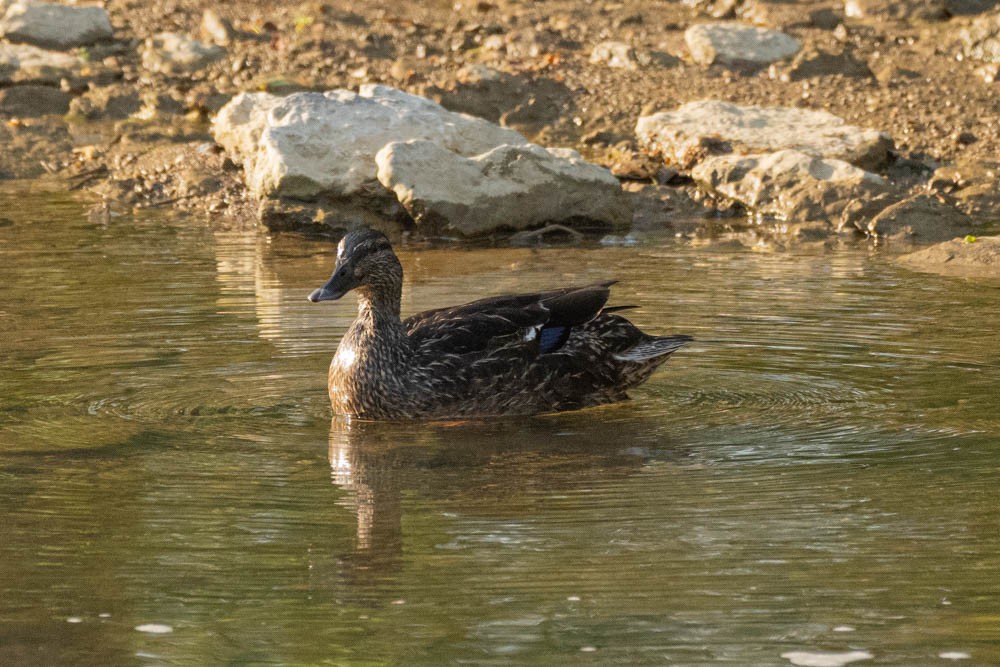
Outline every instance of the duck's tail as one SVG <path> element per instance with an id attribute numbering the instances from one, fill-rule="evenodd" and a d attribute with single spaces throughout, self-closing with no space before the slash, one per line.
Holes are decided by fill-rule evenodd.
<path id="1" fill-rule="evenodd" d="M 620 353 L 613 355 L 617 360 L 639 363 L 667 356 L 671 354 L 687 343 L 692 341 L 693 337 L 686 335 L 672 335 L 674 336 L 652 337 L 643 341 Z"/>

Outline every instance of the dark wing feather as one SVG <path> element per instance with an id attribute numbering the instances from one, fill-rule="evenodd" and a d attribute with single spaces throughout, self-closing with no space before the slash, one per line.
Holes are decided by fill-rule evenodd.
<path id="1" fill-rule="evenodd" d="M 558 293 L 543 297 L 540 301 L 551 313 L 548 323 L 557 326 L 576 326 L 589 321 L 597 316 L 610 296 L 610 287 L 614 281 L 577 288 L 562 290 Z"/>
<path id="2" fill-rule="evenodd" d="M 566 288 L 539 293 L 491 297 L 463 305 L 432 310 L 414 315 L 402 323 L 415 349 L 425 353 L 463 354 L 491 349 L 503 343 L 521 339 L 527 345 L 536 336 L 526 336 L 527 330 L 536 329 L 540 340 L 534 343 L 538 352 L 545 353 L 559 348 L 568 337 L 572 327 L 589 321 L 598 315 L 608 298 L 611 281 L 582 287 Z"/>

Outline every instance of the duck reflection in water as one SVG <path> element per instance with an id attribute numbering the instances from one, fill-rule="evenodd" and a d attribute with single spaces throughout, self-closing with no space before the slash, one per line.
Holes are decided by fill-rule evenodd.
<path id="1" fill-rule="evenodd" d="M 339 503 L 358 515 L 354 551 L 340 559 L 341 576 L 357 595 L 381 598 L 391 594 L 386 587 L 401 569 L 408 542 L 402 528 L 407 503 L 435 503 L 444 524 L 456 516 L 496 519 L 499 532 L 505 523 L 532 517 L 553 495 L 571 495 L 575 490 L 626 479 L 653 462 L 675 462 L 687 455 L 675 445 L 661 417 L 639 415 L 626 403 L 558 415 L 513 419 L 426 423 L 417 428 L 407 423 L 362 421 L 345 417 L 333 417 L 329 435 L 329 458 L 333 483 L 348 493 Z"/>

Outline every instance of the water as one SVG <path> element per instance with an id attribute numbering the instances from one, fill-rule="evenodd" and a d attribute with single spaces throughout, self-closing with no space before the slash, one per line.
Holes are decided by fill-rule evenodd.
<path id="1" fill-rule="evenodd" d="M 169 214 L 117 217 L 88 214 L 89 203 L 56 194 L 0 192 L 0 529 L 0 664 L 755 664 L 843 664 L 868 657 L 877 664 L 1000 664 L 1000 538 L 996 518 L 1000 490 L 1000 351 L 995 344 L 1000 292 L 997 287 L 910 273 L 863 249 L 775 255 L 691 248 L 666 238 L 633 248 L 403 250 L 405 313 L 494 293 L 618 277 L 613 302 L 641 304 L 630 316 L 649 331 L 697 336 L 625 404 L 536 419 L 401 425 L 331 421 L 325 392 L 325 366 L 353 314 L 353 297 L 340 304 L 309 304 L 305 298 L 329 273 L 332 247 L 291 238 L 264 239 L 253 230 L 226 230 Z"/>

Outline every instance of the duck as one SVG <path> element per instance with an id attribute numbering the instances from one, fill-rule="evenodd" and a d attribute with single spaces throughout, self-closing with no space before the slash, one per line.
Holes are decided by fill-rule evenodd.
<path id="1" fill-rule="evenodd" d="M 693 337 L 686 335 L 657 336 L 646 334 L 619 313 L 632 306 L 607 307 L 612 281 L 520 294 L 492 296 L 461 305 L 432 309 L 401 320 L 402 266 L 387 236 L 373 229 L 361 228 L 348 232 L 338 243 L 334 269 L 328 282 L 308 295 L 310 302 L 337 301 L 353 290 L 357 296 L 357 316 L 339 343 L 328 372 L 328 394 L 336 414 L 364 420 L 438 420 L 533 415 L 574 410 L 625 400 L 628 390 L 640 384 Z"/>

